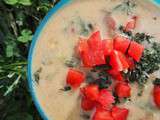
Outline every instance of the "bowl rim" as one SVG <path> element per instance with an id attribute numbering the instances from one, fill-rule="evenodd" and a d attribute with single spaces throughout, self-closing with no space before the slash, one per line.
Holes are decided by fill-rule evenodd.
<path id="1" fill-rule="evenodd" d="M 65 6 L 74 1 L 75 0 L 61 0 L 52 8 L 51 8 L 44 18 L 39 25 L 36 30 L 34 35 L 33 36 L 31 44 L 29 51 L 28 58 L 27 73 L 27 77 L 29 89 L 29 91 L 32 97 L 32 99 L 36 107 L 36 108 L 38 111 L 43 120 L 49 120 L 48 116 L 47 115 L 44 111 L 41 105 L 40 104 L 38 99 L 36 95 L 35 88 L 35 84 L 36 84 L 33 78 L 32 69 L 32 62 L 33 58 L 34 50 L 35 47 L 41 32 L 42 32 L 45 27 L 46 24 L 50 21 L 52 17 L 57 11 L 61 9 Z M 160 7 L 160 0 L 148 0 L 150 1 L 157 6 Z"/>
<path id="2" fill-rule="evenodd" d="M 37 109 L 40 114 L 41 118 L 45 120 L 49 120 L 48 116 L 47 115 L 44 111 L 41 105 L 40 104 L 38 99 L 36 95 L 35 88 L 35 84 L 36 84 L 33 78 L 32 67 L 32 62 L 34 53 L 34 49 L 38 40 L 39 37 L 45 26 L 50 20 L 55 13 L 62 8 L 68 4 L 72 1 L 74 0 L 60 0 L 60 2 L 59 2 L 52 8 L 51 9 L 44 18 L 41 22 L 36 30 L 34 35 L 33 36 L 31 44 L 29 51 L 28 59 L 27 72 L 27 77 L 29 89 L 29 91 L 32 97 L 32 99 Z"/>

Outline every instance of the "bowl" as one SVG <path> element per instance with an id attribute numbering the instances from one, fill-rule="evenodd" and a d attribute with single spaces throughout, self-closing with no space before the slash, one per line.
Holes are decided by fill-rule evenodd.
<path id="1" fill-rule="evenodd" d="M 35 87 L 37 83 L 36 82 L 33 77 L 33 72 L 32 67 L 34 54 L 35 48 L 41 34 L 45 28 L 45 26 L 49 23 L 51 19 L 54 19 L 53 15 L 58 11 L 62 9 L 66 6 L 73 2 L 73 0 L 62 0 L 50 10 L 44 18 L 38 27 L 33 37 L 29 52 L 28 61 L 28 74 L 27 72 L 28 79 L 29 89 L 34 102 L 36 107 L 39 112 L 41 116 L 44 120 L 49 120 L 50 117 L 49 117 L 46 112 L 45 114 L 43 107 L 42 107 L 36 94 Z M 155 5 L 159 6 L 160 4 L 160 0 L 151 0 Z"/>

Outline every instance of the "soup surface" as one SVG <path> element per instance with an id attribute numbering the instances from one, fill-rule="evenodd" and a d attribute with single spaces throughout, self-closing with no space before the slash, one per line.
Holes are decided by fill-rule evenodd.
<path id="1" fill-rule="evenodd" d="M 112 34 L 107 34 L 108 29 L 105 25 L 105 21 L 108 14 L 112 14 L 113 17 L 118 25 L 124 24 L 131 14 L 137 15 L 139 19 L 138 24 L 135 30 L 136 32 L 140 32 L 149 33 L 150 35 L 154 35 L 155 39 L 160 39 L 160 9 L 154 5 L 150 1 L 144 0 L 134 0 L 135 7 L 127 8 L 123 8 L 123 0 L 75 0 L 61 9 L 55 14 L 54 14 L 47 24 L 46 24 L 41 33 L 36 44 L 32 62 L 33 74 L 38 82 L 35 87 L 35 92 L 41 106 L 46 114 L 50 120 L 86 120 L 82 116 L 83 112 L 81 110 L 80 105 L 80 101 L 79 90 L 65 92 L 60 90 L 65 86 L 66 82 L 66 77 L 68 68 L 65 64 L 67 60 L 70 60 L 73 56 L 75 50 L 74 48 L 78 41 L 80 36 L 87 37 L 91 34 L 92 31 L 99 30 L 101 31 L 101 36 L 104 38 L 108 37 L 112 37 Z M 160 120 L 160 112 L 152 103 L 152 97 L 151 97 L 153 86 L 151 77 L 145 86 L 143 96 L 137 96 L 138 88 L 137 84 L 132 84 L 132 95 L 131 100 L 119 105 L 130 109 L 129 113 L 128 120 Z M 118 8 L 119 5 L 122 5 L 122 6 Z M 155 77 L 153 74 L 153 78 Z"/>

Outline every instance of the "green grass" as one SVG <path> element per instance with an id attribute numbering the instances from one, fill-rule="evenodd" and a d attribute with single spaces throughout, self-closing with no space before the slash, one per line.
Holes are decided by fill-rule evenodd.
<path id="1" fill-rule="evenodd" d="M 31 97 L 29 91 L 27 81 L 26 73 L 27 59 L 29 47 L 34 33 L 38 25 L 41 21 L 48 11 L 50 9 L 59 1 L 57 0 L 5 0 L 0 0 L 0 120 L 41 120 L 41 119 L 34 105 Z"/>

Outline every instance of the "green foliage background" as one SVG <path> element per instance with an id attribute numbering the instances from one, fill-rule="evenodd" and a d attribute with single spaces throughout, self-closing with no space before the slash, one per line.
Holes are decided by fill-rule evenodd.
<path id="1" fill-rule="evenodd" d="M 0 0 L 0 120 L 41 120 L 41 119 L 35 108 L 28 89 L 26 74 L 27 59 L 29 47 L 34 33 L 38 25 L 46 14 L 50 8 L 51 8 L 60 0 Z"/>

